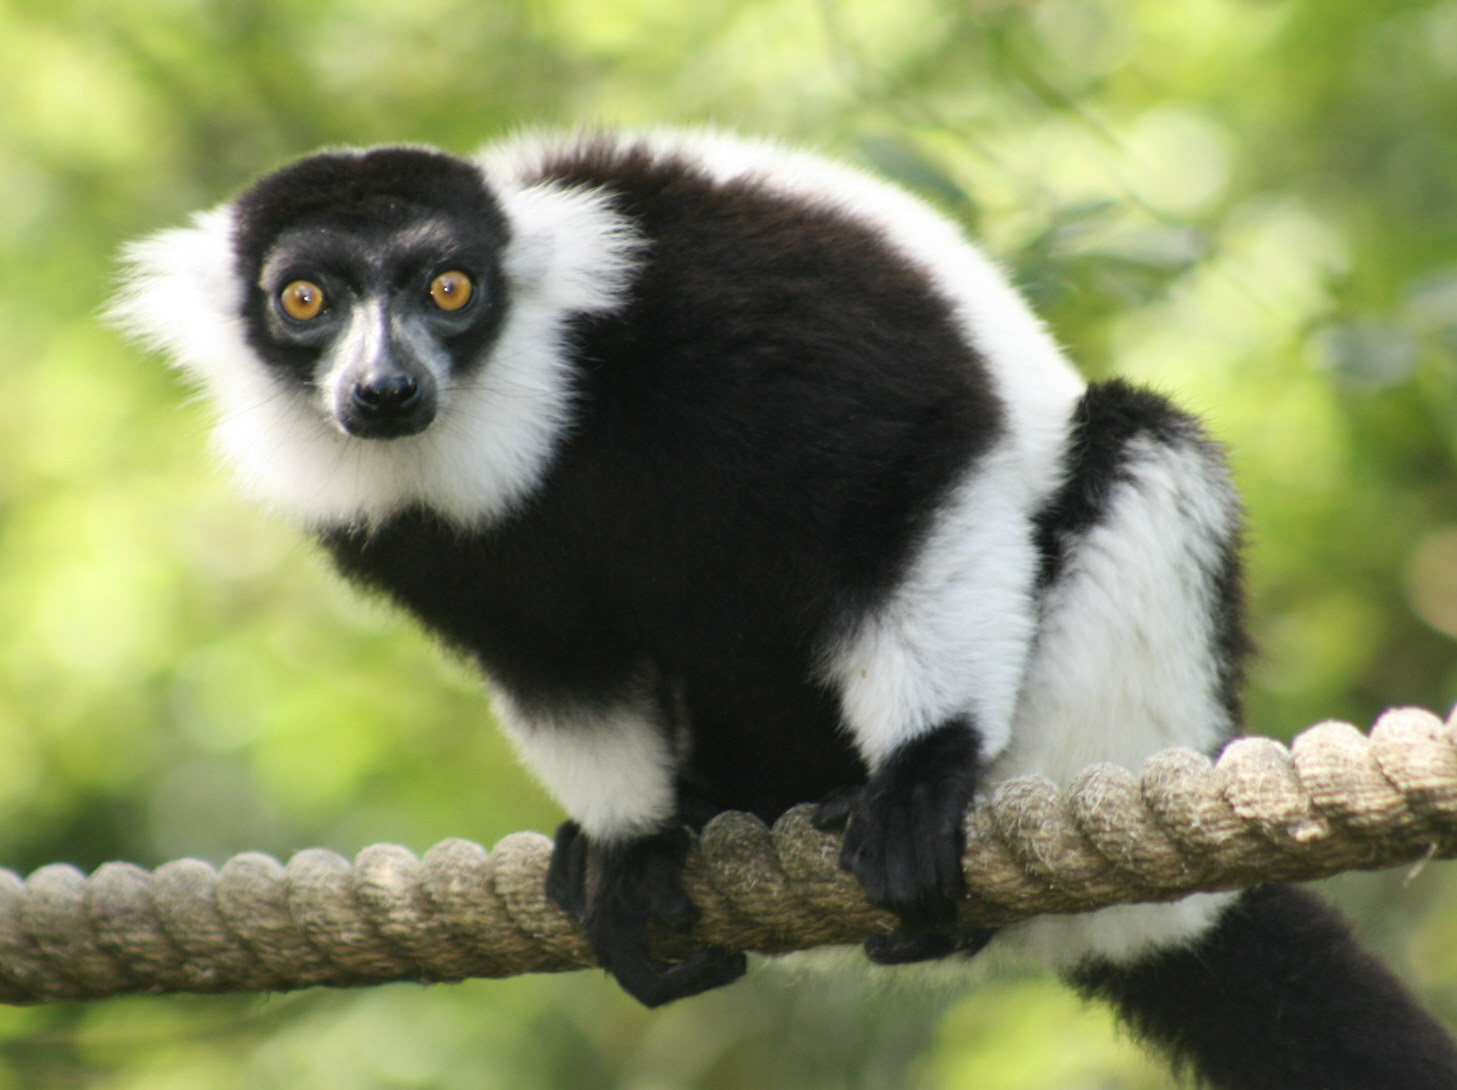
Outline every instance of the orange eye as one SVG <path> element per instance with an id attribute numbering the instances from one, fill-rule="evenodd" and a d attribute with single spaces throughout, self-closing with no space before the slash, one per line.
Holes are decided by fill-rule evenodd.
<path id="1" fill-rule="evenodd" d="M 305 280 L 297 280 L 288 284 L 280 293 L 279 302 L 286 314 L 299 321 L 308 321 L 318 316 L 323 309 L 325 300 L 323 289 L 315 283 Z"/>
<path id="2" fill-rule="evenodd" d="M 466 274 L 458 271 L 447 271 L 436 276 L 430 285 L 429 294 L 436 307 L 448 312 L 458 311 L 470 301 L 473 293 L 472 281 Z"/>

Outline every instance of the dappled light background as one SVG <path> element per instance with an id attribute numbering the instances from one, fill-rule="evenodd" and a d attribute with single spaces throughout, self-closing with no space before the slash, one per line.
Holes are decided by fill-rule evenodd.
<path id="1" fill-rule="evenodd" d="M 1457 0 L 743 0 L 318 0 L 306 6 L 274 0 L 10 0 L 0 5 L 0 866 L 163 860 L 325 846 L 350 855 L 375 840 L 423 849 L 446 835 L 492 842 L 515 828 L 551 829 L 560 815 L 511 762 L 473 676 L 386 609 L 341 586 L 296 534 L 237 500 L 207 453 L 205 412 L 164 368 L 99 323 L 122 242 L 224 199 L 255 175 L 320 144 L 427 140 L 461 152 L 525 125 L 711 123 L 814 146 L 890 176 L 963 221 L 1009 267 L 1088 374 L 1123 374 L 1176 395 L 1226 440 L 1249 504 L 1251 595 L 1260 656 L 1249 698 L 1251 730 L 1282 735 L 1330 715 L 1366 723 L 1385 705 L 1412 703 L 1446 711 L 1457 687 Z M 1047 981 L 986 980 L 971 990 L 859 989 L 838 978 L 786 971 L 649 1015 L 596 975 L 265 997 L 138 999 L 0 1012 L 0 1087 L 681 1088 L 910 1086 L 1138 1090 L 1168 1083 L 1110 1024 Z M 1415 875 L 1352 876 L 1331 884 L 1367 936 L 1449 1021 L 1457 1021 L 1457 874 L 1441 863 Z"/>

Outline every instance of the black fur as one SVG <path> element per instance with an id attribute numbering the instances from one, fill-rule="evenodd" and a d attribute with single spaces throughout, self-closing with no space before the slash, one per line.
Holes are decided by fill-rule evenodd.
<path id="1" fill-rule="evenodd" d="M 1101 962 L 1081 966 L 1068 979 L 1082 994 L 1111 1002 L 1136 1035 L 1195 1072 L 1216 1090 L 1450 1090 L 1457 1085 L 1457 1051 L 1441 1026 L 1424 1013 L 1384 965 L 1358 946 L 1341 917 L 1313 895 L 1284 885 L 1250 889 L 1226 911 L 1217 926 L 1191 947 L 1159 953 L 1127 967 Z"/>
<path id="2" fill-rule="evenodd" d="M 235 230 L 234 245 L 240 274 L 248 284 L 248 274 L 258 269 L 265 253 L 283 233 L 307 224 L 356 233 L 366 238 L 443 213 L 492 235 L 501 246 L 509 236 L 506 220 L 475 166 L 461 159 L 432 149 L 386 147 L 357 152 L 320 153 L 297 161 L 261 179 L 233 202 Z"/>

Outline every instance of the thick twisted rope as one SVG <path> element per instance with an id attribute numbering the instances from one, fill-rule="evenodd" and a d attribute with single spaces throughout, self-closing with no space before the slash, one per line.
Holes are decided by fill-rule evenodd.
<path id="1" fill-rule="evenodd" d="M 590 967 L 594 958 L 574 925 L 542 892 L 552 842 L 538 833 L 506 836 L 491 852 L 465 840 L 444 840 L 418 859 L 403 847 L 378 845 L 362 850 L 353 863 L 322 849 L 301 851 L 285 865 L 257 852 L 236 856 L 217 869 L 195 859 L 169 863 L 152 872 L 127 863 L 106 863 L 89 876 L 68 865 L 44 866 L 25 880 L 0 870 L 0 1002 L 18 1003 L 144 993 L 288 990 L 314 985 L 357 986 L 397 980 L 448 981 Z M 1229 745 L 1216 764 L 1190 751 L 1170 750 L 1152 757 L 1139 776 L 1110 765 L 1092 766 L 1064 793 L 1036 777 L 1010 781 L 968 815 L 966 924 L 995 927 L 1047 912 L 1071 912 L 1277 881 L 1301 880 L 1457 855 L 1457 712 L 1447 724 L 1423 710 L 1397 710 L 1382 716 L 1368 738 L 1347 724 L 1325 723 L 1303 732 L 1288 749 L 1268 739 L 1246 738 Z M 807 806 L 782 816 L 772 829 L 746 814 L 724 813 L 708 826 L 688 864 L 687 885 L 703 916 L 691 937 L 663 937 L 664 954 L 706 944 L 776 953 L 830 943 L 855 943 L 893 923 L 866 903 L 856 883 L 837 867 L 838 838 L 812 829 Z"/>

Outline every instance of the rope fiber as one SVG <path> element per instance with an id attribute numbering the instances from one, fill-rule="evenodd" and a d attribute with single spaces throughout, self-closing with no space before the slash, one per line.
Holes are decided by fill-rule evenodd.
<path id="1" fill-rule="evenodd" d="M 67 864 L 45 865 L 26 879 L 0 869 L 0 1003 L 95 999 L 126 993 L 277 991 L 320 985 L 361 986 L 399 980 L 434 982 L 580 969 L 596 963 L 575 925 L 543 893 L 552 840 L 537 833 L 514 833 L 489 851 L 465 839 L 444 840 L 419 858 L 399 845 L 365 847 L 352 862 L 326 849 L 302 850 L 285 864 L 259 852 L 237 855 L 218 868 L 189 858 L 148 870 L 128 863 L 105 863 L 89 876 Z M 1368 738 L 1349 724 L 1327 722 L 1307 729 L 1287 747 L 1252 736 L 1230 743 L 1216 763 L 1191 751 L 1169 750 L 1152 757 L 1139 775 L 1111 765 L 1093 765 L 1064 792 L 1036 777 L 1007 781 L 967 815 L 965 924 L 992 928 L 1041 914 L 1087 911 L 1121 903 L 1173 900 L 1193 892 L 1234 889 L 1270 881 L 1294 881 L 1457 856 L 1457 713 L 1446 723 L 1424 710 L 1398 709 L 1381 716 Z M 768 954 L 861 940 L 892 928 L 894 919 L 868 905 L 855 881 L 838 868 L 839 837 L 813 829 L 807 805 L 787 812 L 771 829 L 747 814 L 724 813 L 708 824 L 687 864 L 686 887 L 703 914 L 691 936 L 659 936 L 664 957 L 707 944 Z"/>

